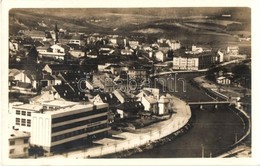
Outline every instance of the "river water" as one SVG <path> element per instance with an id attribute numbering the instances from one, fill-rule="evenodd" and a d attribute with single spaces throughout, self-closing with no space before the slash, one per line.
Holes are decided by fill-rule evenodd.
<path id="1" fill-rule="evenodd" d="M 193 127 L 188 132 L 183 135 L 178 137 L 174 140 L 158 147 L 128 156 L 130 158 L 195 158 L 204 156 L 205 157 L 215 156 L 224 151 L 237 140 L 246 132 L 244 128 L 243 123 L 239 116 L 238 116 L 225 105 L 222 105 L 215 109 L 211 106 L 205 107 L 202 111 L 197 107 L 192 108 L 192 112 L 194 119 L 192 123 Z M 186 82 L 185 86 L 185 92 L 180 90 L 177 92 L 173 92 L 172 94 L 186 101 L 212 101 L 212 98 L 205 94 L 205 92 L 198 88 L 192 85 L 190 82 L 193 78 L 201 74 L 195 73 L 193 74 L 179 74 L 178 77 L 184 78 Z M 172 82 L 168 82 L 167 87 L 171 86 Z M 176 87 L 180 89 L 182 87 Z"/>
<path id="2" fill-rule="evenodd" d="M 220 106 L 219 108 L 213 111 L 213 108 L 205 108 L 205 110 L 196 109 L 192 109 L 192 112 L 195 117 L 193 123 L 193 128 L 183 135 L 170 142 L 167 143 L 161 146 L 156 147 L 153 149 L 144 151 L 140 153 L 133 154 L 128 158 L 191 158 L 202 157 L 203 154 L 205 158 L 206 157 L 215 156 L 220 153 L 226 151 L 227 147 L 233 144 L 237 140 L 242 137 L 243 133 L 245 132 L 243 128 L 243 124 L 241 120 L 235 113 L 231 111 L 225 106 Z M 203 148 L 204 150 L 204 155 L 203 152 Z"/>

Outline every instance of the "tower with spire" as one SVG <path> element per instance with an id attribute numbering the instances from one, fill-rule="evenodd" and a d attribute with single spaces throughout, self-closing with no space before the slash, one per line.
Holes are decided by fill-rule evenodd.
<path id="1" fill-rule="evenodd" d="M 55 30 L 54 28 L 55 36 L 54 42 L 55 44 L 59 43 L 58 36 L 59 31 L 57 25 L 57 23 L 55 23 Z"/>

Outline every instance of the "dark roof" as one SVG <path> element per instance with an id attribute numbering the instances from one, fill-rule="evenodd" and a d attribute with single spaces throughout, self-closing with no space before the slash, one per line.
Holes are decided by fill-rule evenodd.
<path id="1" fill-rule="evenodd" d="M 171 47 L 166 43 L 159 43 L 159 47 Z"/>
<path id="2" fill-rule="evenodd" d="M 62 70 L 75 71 L 80 69 L 80 66 L 75 64 L 48 64 L 49 67 L 53 70 Z"/>
<path id="3" fill-rule="evenodd" d="M 67 100 L 74 101 L 84 100 L 84 97 L 86 101 L 87 97 L 85 97 L 85 93 L 84 92 L 80 92 L 80 90 L 78 88 L 77 84 L 63 84 L 61 85 L 57 85 L 53 86 L 53 87 L 61 97 L 62 98 L 63 98 Z"/>
<path id="4" fill-rule="evenodd" d="M 63 80 L 63 81 L 71 83 L 72 82 L 77 82 L 81 79 L 85 79 L 88 77 L 82 73 L 60 73 L 60 75 Z"/>
<path id="5" fill-rule="evenodd" d="M 139 101 L 134 101 L 136 102 L 127 102 L 120 104 L 116 106 L 118 109 L 121 109 L 125 111 L 136 111 L 143 110 L 144 108 L 143 104 Z"/>
<path id="6" fill-rule="evenodd" d="M 99 94 L 98 94 L 102 101 L 109 104 L 109 106 L 114 106 L 120 104 L 120 102 L 113 93 L 101 93 Z"/>

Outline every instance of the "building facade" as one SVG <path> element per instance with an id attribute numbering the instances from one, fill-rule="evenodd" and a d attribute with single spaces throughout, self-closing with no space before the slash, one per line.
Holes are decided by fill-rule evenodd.
<path id="1" fill-rule="evenodd" d="M 108 105 L 105 103 L 101 103 L 94 105 L 91 104 L 87 105 L 81 105 L 81 104 L 60 108 L 56 108 L 51 106 L 47 103 L 43 103 L 43 112 L 36 112 L 32 114 L 32 125 L 31 140 L 31 144 L 43 147 L 46 151 L 51 152 L 59 151 L 64 149 L 68 149 L 74 146 L 79 142 L 86 142 L 90 143 L 93 139 L 100 138 L 106 136 L 110 128 L 108 125 Z"/>

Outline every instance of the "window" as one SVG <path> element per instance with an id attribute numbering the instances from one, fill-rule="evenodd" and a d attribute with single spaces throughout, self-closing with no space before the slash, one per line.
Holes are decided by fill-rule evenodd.
<path id="1" fill-rule="evenodd" d="M 29 119 L 27 119 L 27 126 L 30 127 L 31 127 L 31 120 Z"/>
<path id="2" fill-rule="evenodd" d="M 22 111 L 22 115 L 26 115 L 26 111 Z"/>
<path id="3" fill-rule="evenodd" d="M 24 141 L 24 143 L 28 143 L 28 138 L 25 138 Z"/>
<path id="4" fill-rule="evenodd" d="M 29 151 L 28 150 L 28 148 L 24 147 L 23 150 L 25 152 Z"/>
<path id="5" fill-rule="evenodd" d="M 26 126 L 26 119 L 22 119 L 21 124 L 22 126 Z"/>
<path id="6" fill-rule="evenodd" d="M 27 116 L 31 116 L 31 112 L 27 112 Z"/>
<path id="7" fill-rule="evenodd" d="M 16 118 L 16 125 L 20 125 L 20 118 Z"/>
<path id="8" fill-rule="evenodd" d="M 14 149 L 10 149 L 10 152 L 8 153 L 13 154 L 14 153 Z"/>
<path id="9" fill-rule="evenodd" d="M 20 110 L 16 110 L 16 114 L 19 115 L 20 115 Z"/>
<path id="10" fill-rule="evenodd" d="M 15 145 L 15 141 L 13 139 L 11 142 L 10 140 L 10 145 Z"/>

